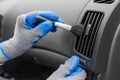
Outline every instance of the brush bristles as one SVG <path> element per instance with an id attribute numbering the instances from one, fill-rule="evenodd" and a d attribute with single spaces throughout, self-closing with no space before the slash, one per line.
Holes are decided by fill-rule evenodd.
<path id="1" fill-rule="evenodd" d="M 84 26 L 81 24 L 79 25 L 74 25 L 71 30 L 71 32 L 78 36 L 81 36 L 84 30 Z"/>

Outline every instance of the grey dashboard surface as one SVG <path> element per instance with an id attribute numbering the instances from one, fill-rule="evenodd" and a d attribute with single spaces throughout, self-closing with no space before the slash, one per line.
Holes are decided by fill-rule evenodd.
<path id="1" fill-rule="evenodd" d="M 90 0 L 20 0 L 17 2 L 9 8 L 9 10 L 6 9 L 6 11 L 3 17 L 2 34 L 2 40 L 6 40 L 13 36 L 14 28 L 17 16 L 21 14 L 26 13 L 32 11 L 52 11 L 56 13 L 63 19 L 65 23 L 72 25 L 76 24 L 76 23 L 79 18 L 79 16 L 81 12 L 85 6 L 88 2 Z M 48 50 L 60 53 L 63 55 L 70 56 L 72 48 L 72 47 L 74 43 L 75 36 L 71 33 L 62 29 L 58 29 L 58 31 L 54 33 L 50 33 L 41 40 L 40 40 L 36 46 L 36 48 L 39 48 Z"/>
<path id="2" fill-rule="evenodd" d="M 8 10 L 15 4 L 20 0 L 0 0 L 0 15 L 5 15 Z"/>

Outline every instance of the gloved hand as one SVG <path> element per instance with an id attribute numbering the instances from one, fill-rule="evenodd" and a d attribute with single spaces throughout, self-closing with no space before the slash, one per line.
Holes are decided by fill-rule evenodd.
<path id="1" fill-rule="evenodd" d="M 4 42 L 0 44 L 0 62 L 5 62 L 6 60 L 10 60 L 22 54 L 35 45 L 38 41 L 39 40 L 44 36 L 50 31 L 55 32 L 56 30 L 55 26 L 54 28 L 52 24 L 52 23 L 47 21 L 43 22 L 36 19 L 36 16 L 41 16 L 46 18 L 52 20 L 59 22 L 63 22 L 55 13 L 48 11 L 34 11 L 36 12 L 31 12 L 27 14 L 25 14 L 18 16 L 15 27 L 14 35 L 11 39 Z"/>
<path id="2" fill-rule="evenodd" d="M 84 69 L 78 66 L 78 65 L 80 62 L 80 61 L 79 57 L 75 56 L 73 56 L 73 57 L 66 61 L 65 64 L 61 65 L 58 69 L 59 70 L 57 70 L 46 80 L 85 80 L 86 76 L 87 76 L 86 73 Z"/>

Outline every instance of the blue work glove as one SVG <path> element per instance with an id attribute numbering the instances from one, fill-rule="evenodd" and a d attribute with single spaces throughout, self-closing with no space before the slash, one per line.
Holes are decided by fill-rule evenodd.
<path id="1" fill-rule="evenodd" d="M 28 14 L 27 13 L 27 18 L 25 20 L 25 24 L 26 24 L 28 29 L 32 30 L 34 27 L 35 29 L 35 27 L 39 29 L 44 31 L 42 36 L 40 36 L 39 35 L 38 40 L 34 41 L 33 46 L 44 36 L 50 31 L 52 32 L 56 32 L 56 26 L 52 26 L 48 28 L 49 27 L 45 27 L 43 26 L 39 27 L 40 26 L 38 25 L 44 21 L 41 21 L 36 18 L 36 16 L 41 16 L 48 19 L 53 21 L 58 22 L 64 23 L 62 19 L 58 17 L 59 16 L 55 13 L 50 11 L 35 11 L 33 12 L 32 12 Z M 39 26 L 37 27 L 35 26 Z M 51 24 L 50 23 L 50 25 L 51 25 Z"/>
<path id="2" fill-rule="evenodd" d="M 79 57 L 75 56 L 72 57 L 68 60 L 64 63 L 66 64 L 61 65 L 58 69 L 59 70 L 57 70 L 46 80 L 85 80 L 87 75 L 86 74 L 85 70 L 82 68 L 78 66 L 80 62 L 80 61 Z"/>
<path id="3" fill-rule="evenodd" d="M 36 16 L 41 16 L 46 18 L 52 20 L 60 22 L 64 22 L 54 13 L 49 11 L 35 11 L 33 12 L 32 12 L 18 16 L 15 27 L 14 36 L 10 39 L 1 43 L 0 46 L 0 63 L 7 61 L 5 60 L 10 60 L 22 54 L 28 50 L 38 42 L 38 40 L 39 40 L 43 37 L 50 31 L 54 32 L 55 30 L 56 32 L 56 28 L 54 27 L 53 27 L 52 23 L 47 21 L 43 22 L 36 19 Z"/>
<path id="4" fill-rule="evenodd" d="M 55 13 L 50 11 L 36 11 L 32 12 L 28 14 L 27 13 L 27 18 L 25 19 L 25 23 L 29 29 L 32 29 L 42 22 L 44 21 L 41 21 L 37 19 L 36 20 L 36 16 L 41 16 L 48 19 L 53 21 L 58 22 L 64 23 L 62 19 L 58 17 L 59 16 Z M 56 27 L 51 27 L 53 28 L 49 31 L 56 32 Z"/>

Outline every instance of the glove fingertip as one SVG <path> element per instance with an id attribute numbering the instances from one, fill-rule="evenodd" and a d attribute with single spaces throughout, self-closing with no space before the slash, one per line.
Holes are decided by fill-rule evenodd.
<path id="1" fill-rule="evenodd" d="M 25 20 L 24 22 L 28 29 L 32 29 L 35 22 L 36 23 L 37 22 L 36 15 L 38 14 L 34 14 L 32 15 L 28 15 Z"/>
<path id="2" fill-rule="evenodd" d="M 73 56 L 67 61 L 70 61 L 71 65 L 70 71 L 74 71 L 79 64 L 80 62 L 80 58 L 77 56 Z"/>

